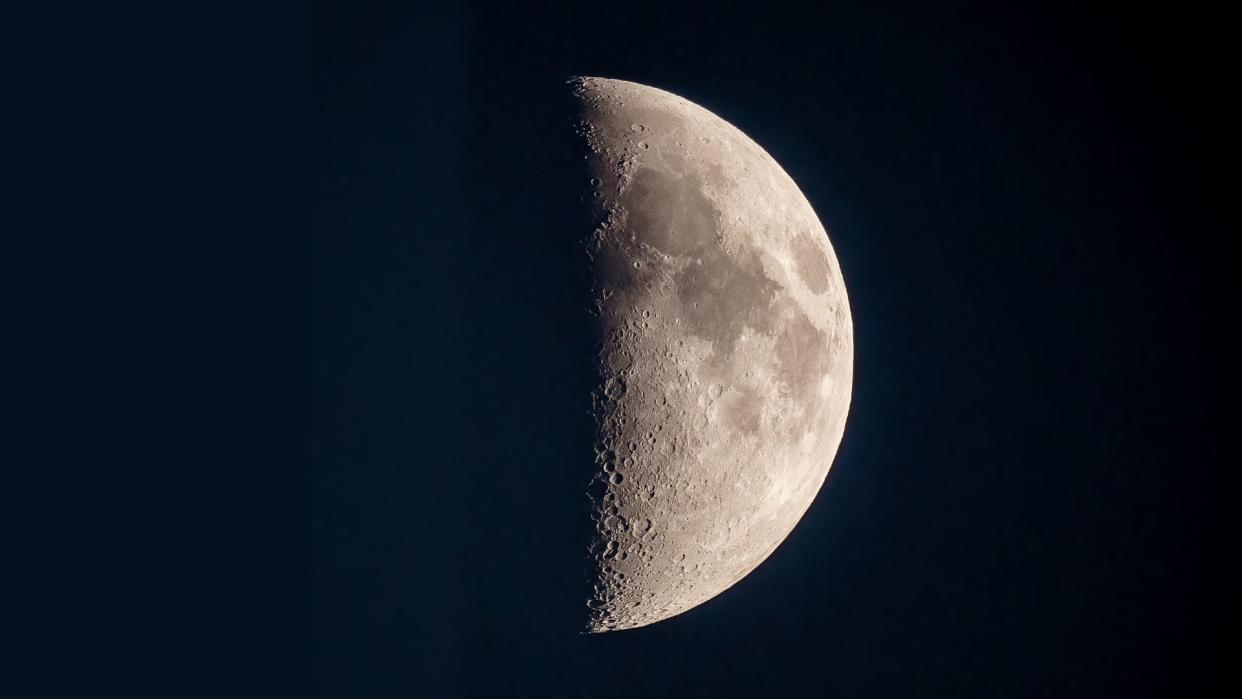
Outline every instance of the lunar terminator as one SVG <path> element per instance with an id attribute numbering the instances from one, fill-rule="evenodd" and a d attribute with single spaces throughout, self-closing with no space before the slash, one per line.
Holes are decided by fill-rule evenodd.
<path id="1" fill-rule="evenodd" d="M 598 470 L 590 490 L 594 536 L 590 551 L 592 583 L 586 630 L 600 632 L 644 626 L 684 612 L 723 592 L 764 561 L 801 519 L 823 484 L 843 435 L 852 389 L 853 340 L 851 316 L 842 274 L 825 229 L 796 184 L 764 150 L 743 133 L 707 110 L 667 92 L 618 79 L 578 78 L 570 83 L 580 113 L 579 130 L 586 152 L 595 228 L 587 243 L 598 322 L 599 384 L 593 399 Z"/>

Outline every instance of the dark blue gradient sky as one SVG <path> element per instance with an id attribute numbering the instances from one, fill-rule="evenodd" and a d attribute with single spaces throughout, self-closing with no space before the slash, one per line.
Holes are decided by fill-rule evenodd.
<path id="1" fill-rule="evenodd" d="M 1219 654 L 1220 485 L 1226 459 L 1209 432 L 1222 413 L 1217 344 L 1226 268 L 1219 33 L 1189 16 L 1025 3 L 490 3 L 317 3 L 312 29 L 316 205 L 311 252 L 310 677 L 319 697 L 1091 697 L 1208 696 Z M 714 601 L 648 629 L 598 636 L 577 636 L 583 476 L 590 448 L 578 233 L 557 93 L 560 79 L 575 74 L 625 78 L 669 90 L 709 108 L 753 137 L 791 174 L 828 227 L 847 282 L 856 326 L 855 397 L 843 444 L 827 483 L 801 524 L 764 565 Z"/>

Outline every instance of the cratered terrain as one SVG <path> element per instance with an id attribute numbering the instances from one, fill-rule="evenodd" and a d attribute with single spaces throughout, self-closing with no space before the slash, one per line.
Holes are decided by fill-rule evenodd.
<path id="1" fill-rule="evenodd" d="M 597 318 L 599 384 L 593 399 L 598 469 L 590 490 L 593 525 L 587 631 L 600 632 L 644 626 L 689 610 L 727 589 L 763 562 L 796 526 L 823 484 L 843 435 L 852 388 L 853 341 L 851 317 L 842 275 L 824 227 L 795 183 L 765 151 L 738 129 L 706 110 L 673 94 L 627 81 L 579 77 L 570 82 L 589 171 L 594 230 L 587 243 Z"/>

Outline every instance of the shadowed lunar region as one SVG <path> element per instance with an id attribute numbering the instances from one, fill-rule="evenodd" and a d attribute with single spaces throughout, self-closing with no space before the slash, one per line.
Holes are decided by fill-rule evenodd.
<path id="1" fill-rule="evenodd" d="M 853 337 L 850 312 L 842 274 L 824 228 L 796 184 L 763 149 L 737 129 L 701 107 L 669 93 L 626 81 L 577 77 L 569 83 L 579 115 L 577 128 L 586 157 L 594 229 L 587 242 L 597 323 L 599 383 L 591 401 L 596 421 L 596 474 L 589 488 L 594 534 L 590 549 L 587 631 L 600 632 L 640 627 L 677 615 L 720 594 L 762 563 L 795 527 L 823 484 L 843 435 L 852 389 Z"/>

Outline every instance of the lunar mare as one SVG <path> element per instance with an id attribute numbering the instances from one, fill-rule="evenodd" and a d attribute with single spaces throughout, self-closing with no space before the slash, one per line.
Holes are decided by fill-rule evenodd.
<path id="1" fill-rule="evenodd" d="M 664 91 L 620 80 L 581 78 L 571 81 L 588 166 L 595 228 L 588 241 L 599 336 L 599 385 L 593 399 L 598 470 L 590 490 L 594 536 L 590 551 L 592 584 L 586 630 L 600 632 L 645 626 L 691 609 L 729 588 L 767 558 L 801 519 L 824 482 L 843 435 L 852 389 L 853 334 L 844 280 L 825 229 L 796 184 L 758 144 L 711 112 Z"/>

